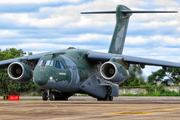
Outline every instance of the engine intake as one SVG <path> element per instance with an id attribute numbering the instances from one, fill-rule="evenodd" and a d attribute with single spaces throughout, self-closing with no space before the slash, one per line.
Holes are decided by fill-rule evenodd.
<path id="1" fill-rule="evenodd" d="M 129 74 L 127 70 L 120 64 L 115 62 L 109 61 L 107 62 L 106 62 L 101 66 L 100 71 L 101 76 L 105 79 L 113 82 L 122 82 L 128 78 Z"/>
<path id="2" fill-rule="evenodd" d="M 27 65 L 25 63 L 19 62 L 14 62 L 10 64 L 7 70 L 8 74 L 11 79 L 16 81 L 23 82 L 29 81 L 32 77 L 33 74 L 31 68 Z"/>

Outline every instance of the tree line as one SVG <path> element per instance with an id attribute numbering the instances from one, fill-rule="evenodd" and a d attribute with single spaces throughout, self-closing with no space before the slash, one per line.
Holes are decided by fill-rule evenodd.
<path id="1" fill-rule="evenodd" d="M 29 92 L 34 91 L 38 89 L 34 83 L 33 84 L 33 80 L 31 80 L 26 83 L 22 83 L 11 80 L 9 76 L 8 77 L 7 68 L 5 69 L 0 69 L 0 95 L 17 95 L 21 92 Z M 24 53 L 22 49 L 16 50 L 18 49 L 12 48 L 8 49 L 7 49 L 3 51 L 0 50 L 0 61 L 14 58 L 21 57 L 22 57 Z M 33 53 L 29 52 L 31 53 L 27 53 L 31 55 Z"/>

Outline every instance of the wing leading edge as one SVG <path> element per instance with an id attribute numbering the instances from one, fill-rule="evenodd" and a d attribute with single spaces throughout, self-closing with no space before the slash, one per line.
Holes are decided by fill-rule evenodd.
<path id="1" fill-rule="evenodd" d="M 107 61 L 114 57 L 118 57 L 123 58 L 121 59 L 125 62 L 128 62 L 130 64 L 138 64 L 149 65 L 156 66 L 171 67 L 180 68 L 180 63 L 171 62 L 159 60 L 157 60 L 145 58 L 136 57 L 123 55 L 116 54 L 106 53 L 90 52 L 89 51 L 87 58 L 91 60 L 98 60 Z"/>
<path id="2" fill-rule="evenodd" d="M 22 57 L 11 59 L 6 60 L 2 61 L 0 61 L 0 69 L 3 69 L 8 67 L 9 65 L 10 64 L 14 62 L 20 61 L 18 62 L 27 61 L 35 61 L 39 60 L 42 56 L 46 55 L 48 53 L 39 53 L 41 54 L 37 54 L 28 56 Z"/>

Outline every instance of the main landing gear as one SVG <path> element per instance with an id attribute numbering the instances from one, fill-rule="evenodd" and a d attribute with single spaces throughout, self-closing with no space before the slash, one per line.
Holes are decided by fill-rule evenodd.
<path id="1" fill-rule="evenodd" d="M 42 99 L 45 101 L 49 100 L 48 99 L 48 97 L 50 101 L 60 100 L 67 101 L 68 99 L 72 94 L 66 93 L 61 93 L 52 91 L 48 92 L 46 90 L 43 94 Z"/>
<path id="2" fill-rule="evenodd" d="M 62 93 L 55 92 L 51 92 L 49 96 L 50 101 L 61 100 L 67 101 L 68 99 L 68 97 L 62 95 Z"/>
<path id="3" fill-rule="evenodd" d="M 48 99 L 48 94 L 45 92 L 44 92 L 42 97 L 43 101 L 47 101 Z"/>
<path id="4" fill-rule="evenodd" d="M 113 101 L 113 96 L 111 96 L 112 91 L 112 87 L 110 85 L 109 88 L 108 86 L 106 90 L 106 94 L 105 98 L 97 98 L 98 101 Z"/>

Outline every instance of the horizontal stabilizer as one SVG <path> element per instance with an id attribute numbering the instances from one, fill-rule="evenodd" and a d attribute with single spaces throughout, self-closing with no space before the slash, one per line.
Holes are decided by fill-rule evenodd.
<path id="1" fill-rule="evenodd" d="M 81 14 L 109 14 L 116 13 L 116 11 L 98 11 L 100 12 L 96 11 L 98 12 L 81 12 Z"/>
<path id="2" fill-rule="evenodd" d="M 178 11 L 144 11 L 130 10 L 121 10 L 122 13 L 178 13 Z M 112 14 L 117 12 L 115 11 L 99 11 L 95 12 L 81 12 L 81 14 Z"/>
<path id="3" fill-rule="evenodd" d="M 121 10 L 122 13 L 178 13 L 178 11 L 144 11 L 130 10 Z"/>

